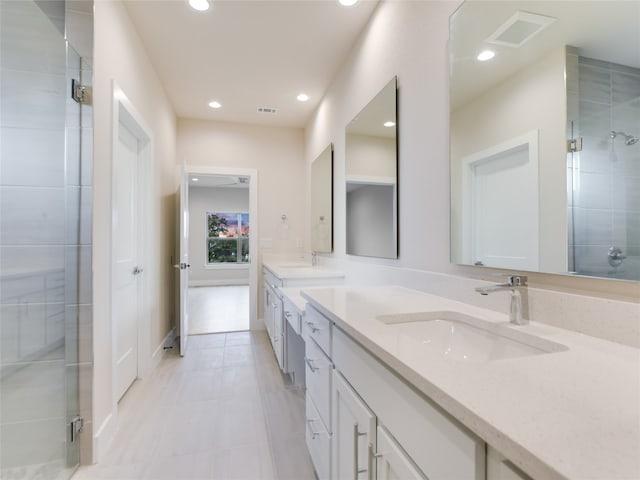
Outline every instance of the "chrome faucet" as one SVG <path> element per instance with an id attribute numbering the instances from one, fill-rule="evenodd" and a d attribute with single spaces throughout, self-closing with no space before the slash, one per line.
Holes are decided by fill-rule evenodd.
<path id="1" fill-rule="evenodd" d="M 312 251 L 311 254 L 311 261 L 312 267 L 314 267 L 318 265 L 317 251 Z"/>
<path id="2" fill-rule="evenodd" d="M 524 325 L 529 323 L 529 314 L 528 299 L 527 280 L 527 276 L 508 276 L 506 283 L 483 287 L 478 287 L 474 289 L 482 295 L 487 295 L 494 292 L 501 291 L 506 291 L 510 292 L 510 311 L 509 313 L 510 323 L 518 325 Z"/>

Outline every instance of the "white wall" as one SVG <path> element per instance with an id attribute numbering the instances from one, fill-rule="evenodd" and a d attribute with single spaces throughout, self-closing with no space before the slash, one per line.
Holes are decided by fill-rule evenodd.
<path id="1" fill-rule="evenodd" d="M 429 281 L 415 284 L 417 288 L 435 291 L 444 274 L 453 274 L 464 294 L 477 279 L 500 280 L 504 272 L 496 269 L 465 267 L 450 264 L 449 201 L 449 146 L 448 61 L 447 49 L 449 16 L 461 2 L 402 2 L 382 1 L 305 129 L 305 158 L 308 166 L 327 143 L 334 142 L 334 178 L 335 254 L 321 258 L 321 262 L 344 270 L 349 275 L 347 281 L 368 284 L 375 279 L 410 285 L 417 272 L 434 272 Z M 345 256 L 345 219 L 345 126 L 394 75 L 398 75 L 399 183 L 399 258 L 395 260 L 370 259 Z M 566 292 L 578 292 L 637 303 L 639 298 L 637 283 L 534 273 L 529 273 L 530 284 L 535 287 Z M 486 300 L 475 294 L 464 295 L 465 300 L 505 311 L 508 302 L 499 296 Z M 387 275 L 389 269 L 383 266 L 393 267 L 394 275 Z M 467 282 L 464 277 L 476 280 Z"/>
<path id="2" fill-rule="evenodd" d="M 93 100 L 94 106 L 94 213 L 93 234 L 95 255 L 93 259 L 94 311 L 93 325 L 94 363 L 93 385 L 94 391 L 94 417 L 95 460 L 106 448 L 115 413 L 112 407 L 112 331 L 110 298 L 111 278 L 111 179 L 112 157 L 112 80 L 117 82 L 151 130 L 155 140 L 153 161 L 152 200 L 149 206 L 152 230 L 149 234 L 155 241 L 148 244 L 148 254 L 152 260 L 149 265 L 144 265 L 146 281 L 150 282 L 150 307 L 151 329 L 149 341 L 152 353 L 158 349 L 171 328 L 173 307 L 173 271 L 170 262 L 173 251 L 174 234 L 175 152 L 176 124 L 175 115 L 166 95 L 123 5 L 118 1 L 97 1 L 95 5 L 95 59 Z"/>
<path id="3" fill-rule="evenodd" d="M 214 267 L 206 267 L 207 257 L 206 237 L 207 231 L 206 212 L 249 212 L 249 188 L 200 187 L 189 186 L 189 252 L 191 268 L 189 270 L 189 286 L 238 285 L 249 285 L 249 274 L 248 265 L 221 265 Z"/>
<path id="4" fill-rule="evenodd" d="M 345 127 L 354 117 L 389 81 L 394 75 L 398 75 L 399 181 L 399 229 L 399 260 L 368 260 L 369 262 L 389 264 L 438 271 L 449 271 L 448 172 L 448 101 L 447 58 L 448 18 L 459 2 L 382 2 L 375 11 L 371 20 L 325 96 L 306 130 L 307 162 L 311 161 L 314 153 L 330 142 L 334 142 L 334 170 L 335 256 L 345 256 L 346 207 L 345 178 Z"/>

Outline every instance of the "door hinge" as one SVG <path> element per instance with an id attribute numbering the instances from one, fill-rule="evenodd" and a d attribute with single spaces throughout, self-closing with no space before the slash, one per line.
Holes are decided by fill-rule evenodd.
<path id="1" fill-rule="evenodd" d="M 90 86 L 81 85 L 78 80 L 72 79 L 72 86 L 71 95 L 72 99 L 81 104 L 91 104 L 91 98 L 92 90 Z"/>
<path id="2" fill-rule="evenodd" d="M 71 420 L 70 427 L 71 433 L 70 437 L 71 443 L 75 442 L 78 438 L 78 434 L 82 432 L 84 424 L 84 419 L 80 416 L 76 416 Z"/>
<path id="3" fill-rule="evenodd" d="M 581 136 L 576 138 L 567 140 L 567 151 L 570 153 L 578 152 L 582 150 L 582 140 Z"/>

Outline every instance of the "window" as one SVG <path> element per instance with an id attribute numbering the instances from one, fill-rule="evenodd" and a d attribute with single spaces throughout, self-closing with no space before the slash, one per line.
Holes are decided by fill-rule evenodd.
<path id="1" fill-rule="evenodd" d="M 240 264 L 249 264 L 249 213 L 227 212 L 206 212 L 207 222 L 207 264 L 233 263 Z"/>

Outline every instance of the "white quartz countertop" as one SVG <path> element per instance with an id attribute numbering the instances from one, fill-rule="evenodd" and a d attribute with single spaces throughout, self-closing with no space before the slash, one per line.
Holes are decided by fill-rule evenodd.
<path id="1" fill-rule="evenodd" d="M 546 480 L 556 478 L 611 480 L 640 478 L 640 350 L 535 322 L 525 326 L 510 326 L 507 315 L 401 287 L 380 287 L 360 288 L 334 287 L 330 288 L 304 288 L 301 293 L 311 304 L 331 319 L 335 324 L 477 435 L 534 478 Z M 567 351 L 474 363 L 467 363 L 431 353 L 399 336 L 393 328 L 376 319 L 378 315 L 447 310 L 456 311 L 513 328 L 567 346 Z"/>
<path id="2" fill-rule="evenodd" d="M 263 266 L 273 273 L 277 277 L 282 280 L 293 279 L 334 278 L 339 279 L 344 278 L 345 274 L 334 270 L 308 264 L 292 262 L 284 262 L 270 263 L 263 263 Z"/>
<path id="3" fill-rule="evenodd" d="M 286 287 L 284 288 L 279 288 L 280 292 L 301 312 L 305 312 L 307 302 L 301 295 L 301 287 Z"/>

